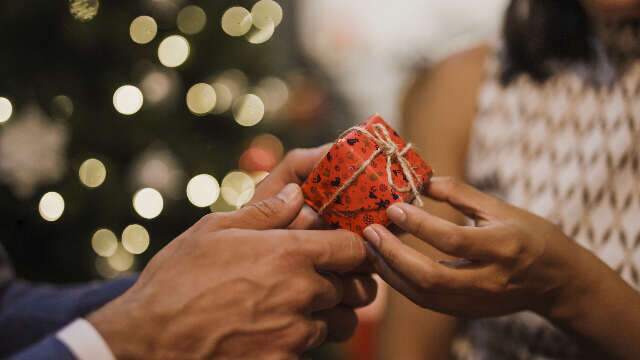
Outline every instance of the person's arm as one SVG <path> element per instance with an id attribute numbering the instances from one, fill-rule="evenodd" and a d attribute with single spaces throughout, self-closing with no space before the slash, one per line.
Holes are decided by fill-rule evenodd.
<path id="1" fill-rule="evenodd" d="M 437 175 L 464 177 L 465 163 L 471 125 L 475 116 L 478 91 L 484 76 L 484 64 L 487 53 L 487 47 L 478 47 L 455 55 L 441 63 L 419 74 L 408 92 L 403 105 L 404 131 L 420 153 L 433 167 Z M 455 318 L 427 310 L 418 307 L 396 292 L 392 291 L 382 329 L 380 359 L 446 359 L 450 350 L 451 340 L 455 334 L 456 322 Z M 450 207 L 427 200 L 425 207 L 431 213 L 457 223 L 463 223 L 464 217 Z M 446 259 L 451 258 L 414 237 L 408 236 L 402 239 L 413 247 L 435 259 Z"/>
<path id="2" fill-rule="evenodd" d="M 34 344 L 59 330 L 73 321 L 87 315 L 123 293 L 135 282 L 136 276 L 105 282 L 97 282 L 86 285 L 59 287 L 48 285 L 37 285 L 21 281 L 12 281 L 4 291 L 0 300 L 0 338 L 4 341 L 0 342 L 0 357 L 6 356 Z"/>

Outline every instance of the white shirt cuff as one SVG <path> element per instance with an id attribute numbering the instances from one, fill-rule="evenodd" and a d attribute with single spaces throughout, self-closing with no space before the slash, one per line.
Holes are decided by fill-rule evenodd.
<path id="1" fill-rule="evenodd" d="M 66 345 L 73 355 L 79 360 L 115 360 L 114 356 L 106 342 L 94 327 L 86 319 L 78 319 L 73 322 L 58 332 L 56 336 L 62 343 Z"/>

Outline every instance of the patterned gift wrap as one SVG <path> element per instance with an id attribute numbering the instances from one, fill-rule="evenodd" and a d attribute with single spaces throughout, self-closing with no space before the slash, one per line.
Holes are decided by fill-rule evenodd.
<path id="1" fill-rule="evenodd" d="M 392 203 L 416 201 L 421 206 L 420 194 L 432 177 L 432 169 L 381 117 L 376 115 L 369 119 L 364 123 L 345 132 L 316 166 L 302 186 L 306 203 L 319 213 L 325 221 L 335 227 L 352 231 L 360 235 L 367 226 L 373 224 L 389 225 L 390 221 L 385 211 Z"/>

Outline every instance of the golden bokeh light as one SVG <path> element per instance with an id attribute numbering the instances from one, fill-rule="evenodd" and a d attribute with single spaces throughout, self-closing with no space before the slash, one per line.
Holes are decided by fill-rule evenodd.
<path id="1" fill-rule="evenodd" d="M 142 217 L 146 219 L 152 219 L 160 215 L 163 209 L 164 203 L 162 195 L 156 190 L 152 188 L 144 188 L 136 193 L 133 198 L 133 206 L 136 212 Z"/>
<path id="2" fill-rule="evenodd" d="M 133 267 L 135 260 L 134 256 L 130 253 L 124 249 L 122 245 L 119 245 L 114 254 L 107 258 L 107 262 L 110 267 L 117 272 L 124 272 L 129 270 Z"/>
<path id="3" fill-rule="evenodd" d="M 68 119 L 73 115 L 74 107 L 72 100 L 68 96 L 64 95 L 58 95 L 53 98 L 51 102 L 51 113 L 54 118 L 63 119 Z"/>
<path id="4" fill-rule="evenodd" d="M 187 92 L 186 99 L 187 106 L 191 112 L 197 115 L 203 115 L 207 114 L 213 110 L 216 104 L 217 99 L 216 92 L 211 85 L 204 83 L 199 83 L 192 86 Z"/>
<path id="5" fill-rule="evenodd" d="M 223 31 L 227 34 L 231 36 L 236 37 L 242 36 L 248 33 L 252 26 L 253 21 L 251 13 L 246 9 L 242 7 L 232 7 L 227 10 L 223 15 L 221 22 Z"/>
<path id="6" fill-rule="evenodd" d="M 252 199 L 255 192 L 255 183 L 251 176 L 243 172 L 235 171 L 230 173 L 223 179 L 221 187 L 221 193 L 226 203 L 227 203 L 237 208 L 241 207 Z"/>
<path id="7" fill-rule="evenodd" d="M 228 86 L 220 82 L 216 82 L 211 85 L 215 92 L 217 97 L 215 106 L 211 112 L 215 114 L 221 114 L 229 110 L 233 102 L 233 95 L 231 91 Z"/>
<path id="8" fill-rule="evenodd" d="M 261 0 L 253 5 L 251 12 L 253 24 L 256 27 L 260 29 L 267 28 L 272 24 L 276 27 L 280 24 L 283 18 L 283 12 L 282 8 L 276 1 L 270 0 Z"/>
<path id="9" fill-rule="evenodd" d="M 274 22 L 270 19 L 268 19 L 268 24 L 261 28 L 256 27 L 252 27 L 251 29 L 245 36 L 248 42 L 255 45 L 262 44 L 266 42 L 271 39 L 275 31 L 275 26 Z"/>
<path id="10" fill-rule="evenodd" d="M 171 35 L 163 40 L 160 44 L 158 50 L 158 58 L 162 65 L 172 68 L 182 65 L 188 58 L 190 51 L 190 45 L 185 37 L 178 35 Z"/>
<path id="11" fill-rule="evenodd" d="M 100 257 L 96 257 L 95 262 L 95 267 L 98 274 L 103 278 L 107 279 L 111 279 L 117 277 L 119 274 L 119 272 L 113 269 L 106 258 Z"/>
<path id="12" fill-rule="evenodd" d="M 248 127 L 256 125 L 263 119 L 265 112 L 265 107 L 263 101 L 256 95 L 252 94 L 248 94 L 241 97 L 236 100 L 233 106 L 233 113 L 236 122 L 242 126 Z"/>
<path id="13" fill-rule="evenodd" d="M 64 211 L 65 207 L 65 203 L 63 197 L 59 193 L 53 192 L 49 192 L 43 195 L 39 203 L 39 212 L 42 218 L 49 222 L 53 222 L 58 220 L 62 215 Z"/>
<path id="14" fill-rule="evenodd" d="M 13 112 L 13 108 L 12 104 L 8 99 L 4 97 L 0 97 L 0 123 L 3 123 L 8 121 L 11 117 Z"/>
<path id="15" fill-rule="evenodd" d="M 125 85 L 118 88 L 115 92 L 113 98 L 113 104 L 116 110 L 120 113 L 124 115 L 132 115 L 139 111 L 142 107 L 144 101 L 142 92 L 136 87 L 132 85 Z"/>
<path id="16" fill-rule="evenodd" d="M 98 187 L 103 184 L 106 178 L 107 173 L 105 165 L 99 160 L 95 159 L 88 159 L 82 163 L 79 169 L 79 177 L 81 182 L 86 186 L 90 188 L 94 188 Z"/>
<path id="17" fill-rule="evenodd" d="M 186 192 L 189 200 L 192 204 L 198 207 L 208 207 L 215 203 L 219 197 L 220 193 L 220 187 L 218 181 L 213 176 L 205 174 L 194 176 L 188 183 Z"/>
<path id="18" fill-rule="evenodd" d="M 179 13 L 177 17 L 177 25 L 179 30 L 186 34 L 192 35 L 201 32 L 204 28 L 208 19 L 204 10 L 198 6 L 193 5 L 189 5 L 182 9 Z"/>
<path id="19" fill-rule="evenodd" d="M 231 205 L 226 202 L 222 196 L 220 196 L 216 202 L 210 206 L 210 208 L 211 212 L 215 213 L 216 212 L 229 212 L 237 210 L 237 207 Z"/>
<path id="20" fill-rule="evenodd" d="M 72 16 L 77 20 L 81 22 L 86 22 L 91 20 L 97 16 L 99 9 L 100 4 L 98 0 L 69 0 L 69 10 Z"/>
<path id="21" fill-rule="evenodd" d="M 150 242 L 150 237 L 148 232 L 143 226 L 136 224 L 132 224 L 125 228 L 122 234 L 122 245 L 126 251 L 130 253 L 135 255 L 144 253 L 148 249 Z"/>
<path id="22" fill-rule="evenodd" d="M 146 44 L 150 42 L 154 39 L 157 34 L 158 28 L 156 21 L 152 17 L 148 16 L 138 16 L 131 22 L 130 27 L 130 36 L 133 42 L 140 44 Z"/>
<path id="23" fill-rule="evenodd" d="M 96 254 L 102 257 L 109 257 L 115 254 L 117 250 L 118 246 L 118 240 L 115 234 L 111 230 L 105 229 L 98 229 L 93 235 L 91 240 L 91 244 L 93 249 Z"/>

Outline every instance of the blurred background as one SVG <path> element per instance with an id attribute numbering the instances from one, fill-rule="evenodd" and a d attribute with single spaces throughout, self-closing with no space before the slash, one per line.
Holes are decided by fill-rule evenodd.
<path id="1" fill-rule="evenodd" d="M 342 130 L 377 112 L 399 126 L 399 102 L 413 69 L 496 35 L 505 0 L 464 1 L 408 0 L 397 2 L 370 0 L 320 0 L 308 1 L 148 0 L 112 1 L 87 0 L 1 1 L 0 7 L 0 238 L 21 277 L 29 280 L 64 283 L 114 277 L 141 269 L 158 250 L 209 211 L 230 211 L 250 200 L 255 184 L 292 148 L 316 146 L 333 140 Z M 323 349 L 315 357 L 365 359 L 372 339 L 366 323 L 375 321 L 375 312 L 367 312 L 363 331 L 347 349 Z"/>

